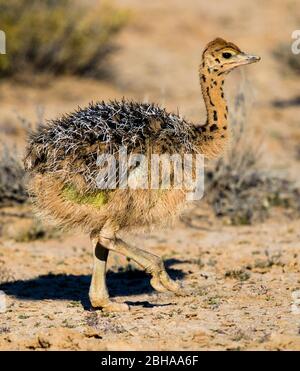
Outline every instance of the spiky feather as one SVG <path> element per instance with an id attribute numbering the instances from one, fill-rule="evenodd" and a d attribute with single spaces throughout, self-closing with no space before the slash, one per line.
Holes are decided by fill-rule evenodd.
<path id="1" fill-rule="evenodd" d="M 170 113 L 154 104 L 123 101 L 116 101 L 92 103 L 87 108 L 79 109 L 73 113 L 39 127 L 37 131 L 31 134 L 25 160 L 25 166 L 28 171 L 36 173 L 54 173 L 62 179 L 67 181 L 76 177 L 80 180 L 85 191 L 96 189 L 96 176 L 99 171 L 97 167 L 97 156 L 104 153 L 117 154 L 121 146 L 126 146 L 128 153 L 135 152 L 145 154 L 150 145 L 153 153 L 193 153 L 197 150 L 194 145 L 196 134 L 196 128 L 178 115 Z"/>

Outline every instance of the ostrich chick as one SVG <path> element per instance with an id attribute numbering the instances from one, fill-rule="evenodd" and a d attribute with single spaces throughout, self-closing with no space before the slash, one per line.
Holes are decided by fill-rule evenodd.
<path id="1" fill-rule="evenodd" d="M 205 46 L 200 67 L 200 81 L 207 112 L 206 124 L 201 125 L 188 122 L 177 114 L 169 113 L 154 104 L 123 101 L 99 102 L 41 126 L 30 136 L 24 161 L 26 170 L 30 173 L 29 182 L 29 190 L 35 204 L 44 216 L 53 218 L 61 227 L 72 228 L 80 228 L 89 233 L 93 247 L 94 265 L 89 295 L 92 306 L 109 311 L 120 311 L 129 309 L 127 304 L 120 303 L 110 300 L 106 283 L 106 265 L 109 251 L 120 253 L 136 262 L 150 274 L 152 287 L 160 292 L 171 291 L 176 293 L 180 292 L 181 287 L 179 283 L 171 279 L 166 271 L 162 260 L 157 256 L 138 248 L 130 246 L 115 235 L 119 230 L 162 223 L 181 212 L 186 202 L 186 190 L 171 187 L 167 190 L 155 189 L 124 189 L 120 187 L 113 189 L 99 189 L 99 165 L 96 159 L 102 154 L 109 154 L 117 157 L 121 147 L 126 147 L 128 153 L 155 154 L 202 154 L 207 158 L 216 157 L 223 152 L 228 141 L 228 110 L 224 96 L 223 87 L 225 75 L 236 67 L 259 61 L 259 57 L 243 53 L 235 44 L 218 38 Z"/>

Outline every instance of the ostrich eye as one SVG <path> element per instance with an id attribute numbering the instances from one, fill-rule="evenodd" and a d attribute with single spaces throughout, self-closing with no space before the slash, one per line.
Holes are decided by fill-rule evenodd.
<path id="1" fill-rule="evenodd" d="M 223 58 L 228 59 L 232 56 L 232 54 L 228 52 L 225 52 L 222 54 Z"/>

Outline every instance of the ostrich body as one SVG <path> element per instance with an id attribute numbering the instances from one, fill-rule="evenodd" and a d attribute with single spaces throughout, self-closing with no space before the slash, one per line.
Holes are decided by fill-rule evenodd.
<path id="1" fill-rule="evenodd" d="M 90 233 L 93 248 L 94 264 L 91 286 L 89 294 L 92 306 L 110 311 L 119 311 L 128 309 L 127 305 L 112 301 L 109 297 L 105 279 L 108 254 L 110 250 L 124 255 L 136 262 L 152 275 L 151 285 L 160 292 L 168 291 L 179 292 L 181 286 L 169 277 L 160 258 L 150 253 L 129 245 L 116 236 L 117 232 L 125 228 L 161 223 L 179 214 L 186 203 L 186 190 L 171 188 L 163 192 L 158 189 L 129 189 L 99 190 L 95 181 L 98 172 L 97 155 L 108 153 L 116 156 L 122 146 L 127 148 L 127 152 L 149 154 L 201 153 L 207 158 L 217 157 L 223 152 L 228 140 L 228 110 L 224 96 L 223 87 L 225 75 L 235 67 L 259 61 L 259 57 L 251 56 L 244 53 L 235 45 L 222 39 L 218 38 L 207 45 L 203 53 L 200 68 L 200 81 L 207 112 L 207 119 L 204 125 L 195 125 L 175 114 L 169 113 L 153 104 L 122 101 L 96 103 L 40 127 L 30 136 L 25 159 L 25 167 L 30 174 L 29 189 L 37 206 L 45 215 L 55 219 L 59 225 L 68 228 L 81 228 Z"/>

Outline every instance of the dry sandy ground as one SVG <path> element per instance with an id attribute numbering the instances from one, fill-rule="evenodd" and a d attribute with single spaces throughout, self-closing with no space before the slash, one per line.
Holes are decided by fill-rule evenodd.
<path id="1" fill-rule="evenodd" d="M 125 237 L 136 244 L 164 257 L 169 272 L 174 278 L 182 280 L 185 286 L 184 295 L 179 297 L 152 292 L 146 275 L 124 259 L 113 254 L 110 258 L 109 287 L 116 300 L 131 303 L 131 311 L 124 314 L 108 314 L 91 310 L 87 297 L 92 261 L 89 240 L 78 232 L 50 240 L 18 243 L 2 236 L 0 242 L 0 281 L 10 281 L 0 287 L 8 296 L 8 311 L 0 315 L 0 349 L 205 349 L 300 349 L 300 314 L 292 310 L 292 293 L 300 289 L 299 220 L 293 220 L 280 210 L 275 210 L 272 217 L 264 223 L 251 226 L 228 226 L 213 217 L 211 211 L 203 205 L 193 215 L 192 225 L 180 221 L 168 230 L 157 230 Z M 290 44 L 292 31 L 300 27 L 300 19 L 297 15 L 297 1 L 274 1 L 258 0 L 250 2 L 231 0 L 224 2 L 215 1 L 171 0 L 144 2 L 137 0 L 118 0 L 116 4 L 132 9 L 131 25 L 120 35 L 121 50 L 113 59 L 115 74 L 113 83 L 64 78 L 45 83 L 16 85 L 4 81 L 0 87 L 1 121 L 0 125 L 1 137 L 22 147 L 24 135 L 17 126 L 16 114 L 35 120 L 37 110 L 43 106 L 45 118 L 53 118 L 91 100 L 126 97 L 159 102 L 171 110 L 179 109 L 182 114 L 196 121 L 205 117 L 204 107 L 200 97 L 197 76 L 197 66 L 204 44 L 218 35 L 237 43 L 243 50 L 262 55 L 262 63 L 246 68 L 244 73 L 234 71 L 227 84 L 227 92 L 230 98 L 241 87 L 253 104 L 248 120 L 256 142 L 264 140 L 264 165 L 299 182 L 299 162 L 295 155 L 300 136 L 299 117 L 299 105 L 287 105 L 285 109 L 276 107 L 271 103 L 277 100 L 287 102 L 299 94 L 299 77 L 290 74 L 288 68 L 274 59 L 271 51 L 281 43 Z M 27 222 L 18 218 L 1 217 L 2 226 L 8 223 L 13 235 Z"/>
<path id="2" fill-rule="evenodd" d="M 84 236 L 70 236 L 61 239 L 27 244 L 3 241 L 1 247 L 2 274 L 12 281 L 1 286 L 8 296 L 8 311 L 0 316 L 0 349 L 106 349 L 110 350 L 127 349 L 174 349 L 300 349 L 300 315 L 292 311 L 292 292 L 300 289 L 299 238 L 299 221 L 290 221 L 278 216 L 267 223 L 254 227 L 228 227 L 209 217 L 209 213 L 194 214 L 192 227 L 183 222 L 166 231 L 153 231 L 147 235 L 135 233 L 130 239 L 136 244 L 164 257 L 166 265 L 172 277 L 184 281 L 183 296 L 156 293 L 151 288 L 147 275 L 117 255 L 110 255 L 108 281 L 112 296 L 118 301 L 125 301 L 132 306 L 129 313 L 108 314 L 90 309 L 87 295 L 90 276 L 92 259 L 89 241 Z"/>

